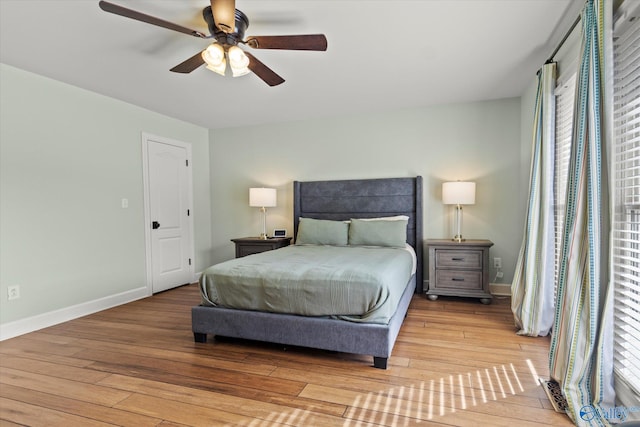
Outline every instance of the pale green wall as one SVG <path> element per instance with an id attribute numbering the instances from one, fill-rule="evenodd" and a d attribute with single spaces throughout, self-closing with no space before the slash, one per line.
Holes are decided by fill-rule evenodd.
<path id="1" fill-rule="evenodd" d="M 527 201 L 529 194 L 529 190 L 533 134 L 533 127 L 534 113 L 537 90 L 537 76 L 533 75 L 530 83 L 521 96 L 521 148 L 520 159 L 521 167 L 519 183 L 520 192 L 517 202 L 518 208 L 518 215 L 521 220 L 521 227 L 520 234 L 521 240 L 524 236 L 525 221 L 527 213 Z"/>
<path id="2" fill-rule="evenodd" d="M 465 207 L 463 235 L 468 238 L 487 238 L 495 242 L 491 255 L 502 257 L 505 276 L 501 281 L 507 284 L 511 281 L 522 236 L 521 204 L 523 200 L 520 185 L 522 164 L 520 122 L 520 98 L 403 110 L 380 114 L 355 115 L 348 117 L 215 130 L 211 132 L 211 176 L 213 261 L 217 262 L 233 257 L 233 246 L 229 238 L 256 235 L 260 232 L 260 215 L 257 209 L 248 207 L 248 188 L 252 186 L 271 186 L 278 189 L 278 206 L 268 210 L 268 230 L 285 226 L 292 233 L 292 180 L 310 180 L 368 178 L 423 175 L 424 179 L 424 221 L 425 239 L 453 236 L 453 213 L 451 208 L 441 204 L 441 182 L 449 180 L 472 180 L 477 182 L 477 204 Z M 493 282 L 495 273 L 492 268 L 491 278 Z"/>
<path id="3" fill-rule="evenodd" d="M 194 193 L 195 262 L 197 272 L 210 264 L 210 207 L 208 130 L 103 96 L 0 64 L 0 284 L 1 324 L 146 286 L 141 139 L 142 131 L 192 144 Z M 8 285 L 21 285 L 21 299 L 6 301 Z M 129 209 L 121 209 L 121 198 L 129 199 Z"/>

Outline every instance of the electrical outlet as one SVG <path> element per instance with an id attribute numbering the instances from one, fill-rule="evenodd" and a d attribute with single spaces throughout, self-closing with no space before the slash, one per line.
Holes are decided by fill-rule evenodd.
<path id="1" fill-rule="evenodd" d="M 496 273 L 496 278 L 503 278 L 504 275 L 502 271 L 500 271 Z"/>
<path id="2" fill-rule="evenodd" d="M 20 297 L 20 286 L 18 285 L 13 285 L 15 286 L 10 286 L 7 288 L 7 292 L 8 300 L 12 300 L 19 299 Z"/>
<path id="3" fill-rule="evenodd" d="M 494 268 L 498 269 L 502 269 L 502 259 L 498 257 L 496 257 L 494 258 L 494 262 L 493 264 Z"/>

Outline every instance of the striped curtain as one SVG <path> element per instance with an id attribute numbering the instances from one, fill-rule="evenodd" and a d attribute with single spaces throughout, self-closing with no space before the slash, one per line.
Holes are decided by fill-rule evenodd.
<path id="1" fill-rule="evenodd" d="M 521 247 L 511 288 L 512 299 L 511 306 L 519 335 L 544 336 L 549 334 L 554 318 L 554 238 L 553 181 L 555 126 L 555 100 L 554 91 L 556 84 L 556 63 L 546 63 L 538 73 L 538 85 L 534 118 L 532 158 L 530 177 L 529 200 L 523 242 Z"/>
<path id="2" fill-rule="evenodd" d="M 578 426 L 608 425 L 605 413 L 614 407 L 612 352 L 613 348 L 612 332 L 613 328 L 612 291 L 609 281 L 609 208 L 606 152 L 609 139 L 607 104 L 610 91 L 605 85 L 605 67 L 611 67 L 606 57 L 610 52 L 609 38 L 605 41 L 605 15 L 610 28 L 611 2 L 607 0 L 588 0 L 582 12 L 582 45 L 577 80 L 573 136 L 567 190 L 565 225 L 562 244 L 555 316 L 549 358 L 551 377 L 559 383 L 568 404 L 568 414 Z M 609 52 L 605 52 L 606 42 Z"/>

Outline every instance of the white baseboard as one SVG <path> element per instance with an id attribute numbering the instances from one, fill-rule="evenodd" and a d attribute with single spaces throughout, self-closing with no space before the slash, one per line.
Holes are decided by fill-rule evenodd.
<path id="1" fill-rule="evenodd" d="M 511 284 L 497 283 L 490 283 L 490 292 L 492 295 L 501 296 L 511 296 Z"/>
<path id="2" fill-rule="evenodd" d="M 511 296 L 511 284 L 499 283 L 490 283 L 490 294 L 497 296 Z M 423 288 L 426 293 L 427 288 L 428 290 L 429 281 L 424 279 L 423 284 Z"/>
<path id="3" fill-rule="evenodd" d="M 71 320 L 100 311 L 130 302 L 149 296 L 149 289 L 145 286 L 139 288 L 79 304 L 11 322 L 0 325 L 0 341 L 1 341 Z"/>

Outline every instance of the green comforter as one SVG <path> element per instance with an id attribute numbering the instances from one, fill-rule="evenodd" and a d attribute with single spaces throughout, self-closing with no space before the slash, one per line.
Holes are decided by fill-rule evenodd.
<path id="1" fill-rule="evenodd" d="M 389 248 L 316 246 L 293 246 L 230 260 L 210 267 L 204 271 L 200 279 L 200 288 L 204 305 L 311 316 L 329 316 L 353 321 L 386 324 L 392 316 L 412 274 L 413 260 L 411 253 L 404 249 Z"/>

